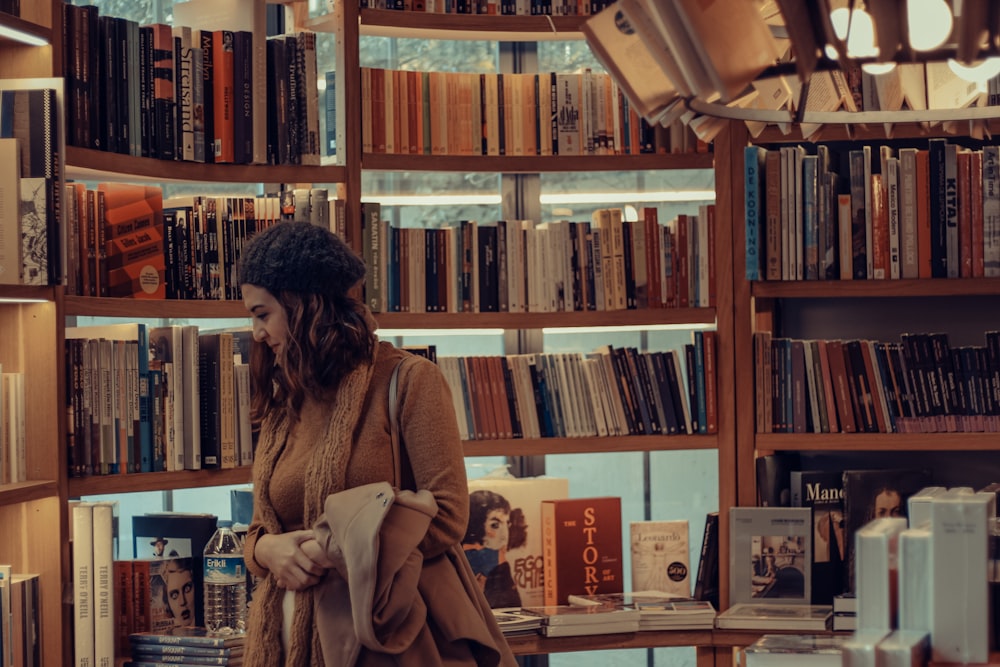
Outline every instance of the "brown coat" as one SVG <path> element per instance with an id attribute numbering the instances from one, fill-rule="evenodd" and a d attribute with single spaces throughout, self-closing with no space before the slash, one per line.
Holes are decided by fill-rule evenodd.
<path id="1" fill-rule="evenodd" d="M 393 368 L 407 353 L 385 342 L 378 344 L 373 365 L 358 368 L 345 379 L 329 407 L 330 416 L 325 439 L 317 443 L 304 476 L 305 499 L 301 524 L 312 527 L 320 517 L 326 497 L 339 491 L 394 478 L 389 435 L 388 387 Z M 463 538 L 468 523 L 468 492 L 462 448 L 448 386 L 436 365 L 422 358 L 403 366 L 399 379 L 399 422 L 416 488 L 430 490 L 438 509 L 419 545 L 420 552 L 429 560 L 452 550 Z M 289 432 L 288 422 L 270 418 L 264 421 L 254 463 L 255 512 L 245 549 L 248 568 L 262 578 L 252 601 L 247 636 L 253 649 L 246 654 L 245 667 L 321 667 L 322 661 L 319 640 L 313 620 L 312 590 L 297 592 L 290 654 L 281 660 L 281 600 L 284 593 L 253 557 L 256 540 L 263 533 L 280 533 L 283 529 L 270 503 L 269 478 Z"/>
<path id="2" fill-rule="evenodd" d="M 319 631 L 326 667 L 395 665 L 401 667 L 442 667 L 449 665 L 507 666 L 516 664 L 461 550 L 457 547 L 426 561 L 417 547 L 438 508 L 429 491 L 400 491 L 396 494 L 386 481 L 333 494 L 327 499 L 324 514 L 314 528 L 317 538 L 334 567 L 318 586 L 314 598 L 314 617 Z"/>

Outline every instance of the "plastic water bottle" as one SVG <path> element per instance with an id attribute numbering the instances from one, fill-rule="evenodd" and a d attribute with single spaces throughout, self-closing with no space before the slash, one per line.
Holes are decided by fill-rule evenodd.
<path id="1" fill-rule="evenodd" d="M 246 573 L 242 542 L 232 529 L 232 522 L 228 520 L 218 520 L 217 529 L 204 549 L 204 619 L 206 628 L 211 631 L 226 634 L 245 634 L 247 609 L 246 598 Z"/>

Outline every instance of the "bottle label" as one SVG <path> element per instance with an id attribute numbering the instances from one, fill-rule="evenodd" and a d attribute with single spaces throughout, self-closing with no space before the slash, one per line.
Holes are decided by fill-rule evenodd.
<path id="1" fill-rule="evenodd" d="M 204 564 L 205 582 L 221 584 L 244 583 L 246 580 L 245 565 L 242 557 L 210 556 L 204 556 Z"/>

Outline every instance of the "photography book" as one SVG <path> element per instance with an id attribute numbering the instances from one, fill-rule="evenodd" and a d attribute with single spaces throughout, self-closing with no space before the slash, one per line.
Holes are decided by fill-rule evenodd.
<path id="1" fill-rule="evenodd" d="M 793 604 L 811 604 L 812 516 L 810 508 L 776 507 L 735 507 L 730 509 L 730 589 L 731 603 L 746 603 L 786 605 Z"/>

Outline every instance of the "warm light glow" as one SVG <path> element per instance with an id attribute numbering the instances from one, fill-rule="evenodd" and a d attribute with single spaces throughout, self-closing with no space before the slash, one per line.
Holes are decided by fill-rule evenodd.
<path id="1" fill-rule="evenodd" d="M 0 297 L 0 303 L 44 303 L 48 301 L 47 299 L 35 298 L 6 297 L 5 297 Z"/>
<path id="2" fill-rule="evenodd" d="M 43 46 L 49 44 L 48 40 L 38 36 L 7 26 L 0 26 L 0 37 L 16 41 L 25 44 L 33 46 Z"/>
<path id="3" fill-rule="evenodd" d="M 582 327 L 543 327 L 543 334 L 590 333 L 601 333 L 611 331 L 618 332 L 641 331 L 680 331 L 703 330 L 714 330 L 717 326 L 712 323 L 686 323 L 682 324 L 660 324 L 638 325 L 617 325 Z M 613 318 L 615 311 L 606 311 L 609 316 Z"/>
<path id="4" fill-rule="evenodd" d="M 453 336 L 457 335 L 466 336 L 502 336 L 504 333 L 504 329 L 491 328 L 477 329 L 462 329 L 459 335 L 455 329 L 393 329 L 379 328 L 378 333 L 381 338 L 394 337 L 417 336 L 423 337 L 426 336 Z"/>
<path id="5" fill-rule="evenodd" d="M 1000 73 L 1000 58 L 992 57 L 980 61 L 970 66 L 965 65 L 953 59 L 948 60 L 949 67 L 956 76 L 964 80 L 978 84 L 983 88 L 988 80 Z"/>
<path id="6" fill-rule="evenodd" d="M 875 44 L 875 38 L 874 25 L 870 15 L 863 10 L 855 9 L 852 14 L 847 8 L 837 8 L 829 14 L 838 40 L 847 40 L 847 54 L 853 58 L 869 58 L 878 56 L 878 49 Z M 831 46 L 826 46 L 827 56 L 836 59 L 837 53 Z"/>
<path id="7" fill-rule="evenodd" d="M 911 48 L 920 51 L 926 51 L 935 49 L 943 45 L 951 34 L 954 20 L 950 8 L 945 0 L 907 0 L 907 15 L 908 37 Z"/>
<path id="8" fill-rule="evenodd" d="M 896 67 L 896 63 L 892 62 L 884 62 L 880 63 L 867 63 L 862 65 L 862 70 L 871 75 L 879 75 L 889 73 Z"/>
<path id="9" fill-rule="evenodd" d="M 539 198 L 541 204 L 546 205 L 573 204 L 617 204 L 664 202 L 685 202 L 714 201 L 716 196 L 715 190 L 680 190 L 678 191 L 638 192 L 577 193 L 563 193 L 541 194 Z"/>
<path id="10" fill-rule="evenodd" d="M 585 193 L 553 193 L 540 195 L 539 200 L 542 205 L 603 204 L 624 204 L 670 202 L 691 202 L 714 201 L 716 195 L 714 190 L 678 190 L 672 191 Z M 362 202 L 377 202 L 384 206 L 431 206 L 490 205 L 499 206 L 502 202 L 501 194 L 455 194 L 453 195 L 371 195 L 362 197 Z"/>

